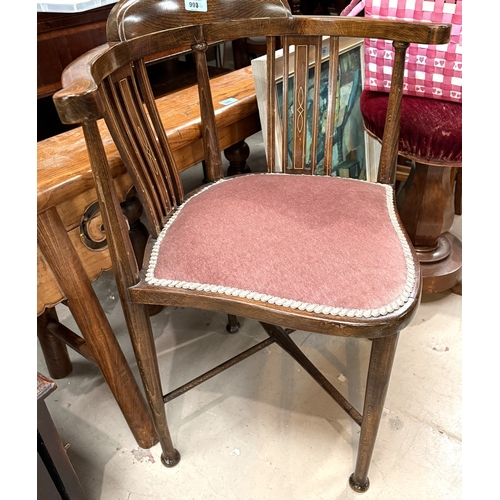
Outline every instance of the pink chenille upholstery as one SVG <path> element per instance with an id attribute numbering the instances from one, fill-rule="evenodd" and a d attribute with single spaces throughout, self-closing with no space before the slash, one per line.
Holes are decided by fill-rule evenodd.
<path id="1" fill-rule="evenodd" d="M 405 303 L 414 284 L 415 272 L 409 248 L 394 214 L 392 188 L 384 185 L 334 177 L 276 174 L 252 174 L 223 180 L 206 188 L 183 205 L 163 230 L 153 251 L 146 281 L 157 286 L 174 286 L 237 295 L 283 306 L 325 314 L 362 317 L 379 316 L 397 309 Z"/>
<path id="2" fill-rule="evenodd" d="M 405 95 L 402 100 L 401 111 L 399 149 L 400 154 L 423 163 L 438 165 L 461 166 L 462 158 L 462 107 L 461 103 Z M 361 95 L 360 105 L 365 127 L 368 132 L 380 140 L 383 134 L 388 102 L 388 93 L 364 90 Z"/>

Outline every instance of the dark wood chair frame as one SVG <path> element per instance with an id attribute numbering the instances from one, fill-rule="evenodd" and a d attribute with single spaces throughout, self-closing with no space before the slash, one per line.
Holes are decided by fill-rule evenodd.
<path id="1" fill-rule="evenodd" d="M 377 182 L 395 186 L 398 131 L 405 53 L 408 43 L 443 44 L 449 39 L 450 25 L 416 24 L 397 21 L 378 21 L 356 18 L 293 16 L 287 6 L 278 0 L 248 2 L 208 0 L 208 12 L 185 12 L 182 1 L 180 10 L 166 13 L 158 0 L 146 0 L 134 4 L 127 1 L 119 2 L 110 14 L 107 27 L 108 43 L 73 62 L 63 73 L 63 89 L 53 97 L 63 123 L 81 123 L 85 135 L 123 310 L 140 372 L 162 450 L 162 463 L 168 467 L 176 466 L 181 456 L 174 447 L 167 424 L 165 404 L 208 379 L 273 343 L 277 343 L 300 364 L 361 428 L 356 466 L 349 480 L 351 487 L 360 493 L 369 488 L 368 472 L 385 400 L 399 334 L 415 316 L 421 296 L 420 273 L 417 265 L 415 282 L 408 301 L 396 311 L 377 317 L 364 318 L 317 314 L 257 303 L 249 299 L 201 291 L 152 286 L 145 282 L 145 268 L 138 267 L 129 238 L 127 224 L 120 207 L 96 122 L 103 116 L 134 182 L 146 212 L 151 236 L 148 253 L 165 223 L 186 199 L 162 126 L 147 78 L 144 60 L 150 53 L 179 54 L 186 50 L 193 50 L 197 70 L 205 150 L 206 175 L 211 183 L 224 176 L 205 53 L 209 46 L 224 41 L 255 36 L 267 36 L 268 86 L 267 96 L 268 110 L 275 105 L 274 83 L 276 74 L 275 59 L 276 37 L 280 37 L 285 51 L 291 45 L 322 47 L 322 37 L 330 36 L 330 97 L 335 100 L 336 60 L 339 36 L 383 38 L 393 40 L 396 55 Z M 167 394 L 163 394 L 154 339 L 147 307 L 152 304 L 196 308 L 226 313 L 233 319 L 239 316 L 258 320 L 270 337 L 253 347 Z M 358 412 L 303 354 L 289 336 L 294 330 L 303 330 L 322 334 L 372 339 L 372 343 L 363 413 Z M 268 112 L 267 139 L 269 172 L 275 171 L 274 129 L 277 125 L 274 113 Z M 301 166 L 302 151 L 295 151 L 296 169 L 292 161 L 290 170 L 299 174 L 314 173 L 315 167 L 306 172 Z M 296 54 L 295 65 L 308 64 Z M 335 107 L 333 102 L 328 112 L 331 121 Z M 327 158 L 327 174 L 332 160 Z M 418 262 L 412 249 L 413 261 Z"/>

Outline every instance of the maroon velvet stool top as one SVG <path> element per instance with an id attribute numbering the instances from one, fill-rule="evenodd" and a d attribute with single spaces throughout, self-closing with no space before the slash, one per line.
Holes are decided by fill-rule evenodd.
<path id="1" fill-rule="evenodd" d="M 462 103 L 404 95 L 402 100 L 400 130 L 399 153 L 403 156 L 421 163 L 446 166 L 460 167 L 462 162 Z M 383 136 L 388 100 L 388 93 L 365 90 L 361 93 L 360 105 L 365 127 L 369 133 L 379 139 Z"/>

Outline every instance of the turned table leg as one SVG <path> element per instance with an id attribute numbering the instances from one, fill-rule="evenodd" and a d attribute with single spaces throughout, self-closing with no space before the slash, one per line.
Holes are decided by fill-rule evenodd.
<path id="1" fill-rule="evenodd" d="M 251 173 L 250 169 L 246 162 L 249 156 L 250 152 L 248 144 L 244 141 L 240 141 L 224 150 L 224 155 L 229 162 L 227 173 L 228 176 Z"/>
<path id="2" fill-rule="evenodd" d="M 250 150 L 248 145 L 245 141 L 241 141 L 230 146 L 224 150 L 224 156 L 229 162 L 227 172 L 227 176 L 251 173 L 251 170 L 245 161 L 249 158 Z M 204 176 L 203 183 L 209 183 L 206 173 L 205 161 L 202 162 Z"/>
<path id="3" fill-rule="evenodd" d="M 129 223 L 129 234 L 133 249 L 139 266 L 141 266 L 143 260 L 145 248 L 149 237 L 149 232 L 145 225 L 141 222 L 141 217 L 143 213 L 143 208 L 141 203 L 135 194 L 135 188 L 120 205 L 123 213 L 126 216 Z"/>
<path id="4" fill-rule="evenodd" d="M 138 265 L 141 267 L 143 262 L 145 249 L 149 236 L 149 232 L 145 225 L 141 222 L 141 217 L 143 213 L 143 207 L 139 199 L 136 195 L 135 188 L 127 195 L 127 199 L 120 204 L 123 214 L 126 216 L 129 223 L 129 234 L 131 242 Z M 149 305 L 148 309 L 150 316 L 154 316 L 163 310 L 163 306 L 155 305 Z"/>
<path id="5" fill-rule="evenodd" d="M 407 232 L 414 246 L 421 265 L 423 281 L 423 292 L 436 292 L 452 289 L 456 291 L 460 289 L 457 285 L 462 281 L 462 256 L 461 241 L 449 232 L 454 220 L 455 212 L 455 198 L 454 191 L 457 168 L 432 166 L 416 162 L 408 178 L 398 194 L 397 201 L 400 216 Z"/>
<path id="6" fill-rule="evenodd" d="M 40 345 L 50 376 L 56 379 L 60 379 L 69 375 L 72 370 L 72 364 L 68 354 L 66 343 L 61 340 L 49 330 L 48 325 L 49 321 L 58 321 L 56 310 L 53 308 L 47 308 L 37 319 L 37 333 Z"/>
<path id="7" fill-rule="evenodd" d="M 157 436 L 145 401 L 130 368 L 83 267 L 56 209 L 53 207 L 37 215 L 38 244 L 67 299 L 68 305 L 85 341 L 85 346 L 99 367 L 119 406 L 138 444 L 143 448 L 149 448 L 157 442 Z"/>

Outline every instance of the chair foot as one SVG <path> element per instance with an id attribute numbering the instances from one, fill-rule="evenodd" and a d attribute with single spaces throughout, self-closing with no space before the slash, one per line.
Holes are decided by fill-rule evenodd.
<path id="1" fill-rule="evenodd" d="M 361 485 L 356 482 L 354 478 L 354 472 L 349 478 L 349 484 L 352 489 L 356 492 L 359 493 L 363 493 L 365 492 L 369 489 L 370 483 L 367 477 L 366 482 L 366 483 Z"/>
<path id="2" fill-rule="evenodd" d="M 166 457 L 164 453 L 161 454 L 161 463 L 166 467 L 171 468 L 177 465 L 179 462 L 181 458 L 180 454 L 175 448 L 174 450 L 174 454 L 173 458 L 170 459 Z"/>
<path id="3" fill-rule="evenodd" d="M 237 317 L 233 315 L 228 315 L 228 322 L 226 326 L 226 330 L 230 333 L 233 334 L 238 332 L 241 326 L 237 319 Z"/>

